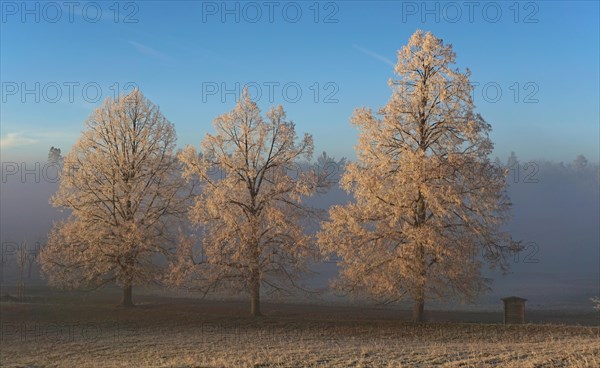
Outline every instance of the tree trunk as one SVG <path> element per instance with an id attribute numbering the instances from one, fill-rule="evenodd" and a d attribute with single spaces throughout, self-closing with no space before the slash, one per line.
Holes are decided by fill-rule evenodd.
<path id="1" fill-rule="evenodd" d="M 252 220 L 252 251 L 250 255 L 250 277 L 249 281 L 251 304 L 251 315 L 256 317 L 261 316 L 260 305 L 260 265 L 259 238 L 258 233 L 259 225 L 255 216 Z M 254 207 L 254 198 L 252 198 L 253 204 Z"/>
<path id="2" fill-rule="evenodd" d="M 418 323 L 425 322 L 424 311 L 425 295 L 426 273 L 425 252 L 424 248 L 421 244 L 418 248 L 417 261 L 419 270 L 418 281 L 415 292 L 414 296 L 413 313 L 413 321 Z"/>
<path id="3" fill-rule="evenodd" d="M 425 291 L 427 272 L 425 248 L 423 244 L 418 244 L 416 250 L 416 259 L 418 274 L 417 273 L 418 283 L 416 286 L 416 291 L 414 295 L 413 314 L 413 322 L 421 323 L 425 321 L 424 313 Z M 423 226 L 426 220 L 426 211 L 425 200 L 420 190 L 419 191 L 417 205 L 417 226 Z"/>
<path id="4" fill-rule="evenodd" d="M 425 252 L 424 248 L 421 244 L 420 246 L 418 246 L 417 261 L 419 270 L 418 279 L 418 283 L 416 286 L 415 294 L 413 295 L 414 299 L 413 310 L 413 321 L 418 323 L 425 322 L 424 312 L 425 296 L 426 274 L 426 269 Z"/>
<path id="5" fill-rule="evenodd" d="M 413 322 L 420 323 L 425 322 L 424 311 L 424 296 L 422 291 L 419 292 L 420 295 L 414 300 L 412 317 L 413 315 Z"/>
<path id="6" fill-rule="evenodd" d="M 134 305 L 132 301 L 132 286 L 128 285 L 123 287 L 123 297 L 122 301 L 121 306 L 126 307 L 134 307 Z"/>
<path id="7" fill-rule="evenodd" d="M 251 283 L 250 288 L 251 286 L 251 315 L 256 316 L 261 316 L 260 305 L 260 281 L 257 274 L 252 276 Z"/>

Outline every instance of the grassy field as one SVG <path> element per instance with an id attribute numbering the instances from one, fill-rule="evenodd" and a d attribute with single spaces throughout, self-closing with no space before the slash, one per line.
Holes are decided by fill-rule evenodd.
<path id="1" fill-rule="evenodd" d="M 75 293 L 60 297 L 31 298 L 28 303 L 1 302 L 1 367 L 303 367 L 593 367 L 600 367 L 600 332 L 597 326 L 554 325 L 537 323 L 518 326 L 507 326 L 497 323 L 501 318 L 500 313 L 430 312 L 429 319 L 436 322 L 418 325 L 407 322 L 408 312 L 386 309 L 264 303 L 264 317 L 254 318 L 247 316 L 247 303 L 207 301 L 193 299 L 144 296 L 136 298 L 138 306 L 132 310 L 115 307 L 118 296 L 105 294 L 83 298 Z M 528 316 L 539 321 L 552 322 L 552 314 L 560 318 L 556 321 L 564 322 L 565 315 L 529 311 Z M 593 314 L 572 319 L 594 325 Z"/>

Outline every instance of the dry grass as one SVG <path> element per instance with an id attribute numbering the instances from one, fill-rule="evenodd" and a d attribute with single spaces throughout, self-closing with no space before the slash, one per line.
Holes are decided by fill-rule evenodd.
<path id="1" fill-rule="evenodd" d="M 246 316 L 246 304 L 172 300 L 150 301 L 132 310 L 121 309 L 95 300 L 50 301 L 42 303 L 2 303 L 2 350 L 0 365 L 8 367 L 133 367 L 359 367 L 600 367 L 600 340 L 598 327 L 543 325 L 507 326 L 496 324 L 438 323 L 419 325 L 378 315 L 372 311 L 362 313 L 358 310 L 335 308 L 265 306 L 267 316 L 257 319 Z"/>

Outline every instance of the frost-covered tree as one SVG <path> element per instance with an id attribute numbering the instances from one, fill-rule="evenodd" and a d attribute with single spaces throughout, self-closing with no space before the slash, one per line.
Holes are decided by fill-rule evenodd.
<path id="1" fill-rule="evenodd" d="M 516 250 L 520 245 L 512 241 L 510 235 L 499 230 L 509 214 L 510 203 L 505 191 L 507 171 L 490 162 L 492 143 L 488 136 L 491 126 L 475 112 L 471 97 L 472 87 L 469 81 L 469 71 L 463 72 L 453 68 L 455 57 L 451 45 L 446 45 L 432 34 L 417 31 L 399 52 L 395 73 L 399 79 L 390 81 L 393 92 L 390 101 L 375 116 L 369 108 L 356 109 L 351 121 L 359 130 L 359 143 L 356 148 L 357 161 L 349 164 L 341 182 L 342 187 L 354 196 L 354 203 L 331 207 L 329 219 L 317 237 L 323 252 L 336 254 L 340 259 L 340 278 L 336 285 L 344 290 L 366 292 L 387 303 L 410 296 L 414 302 L 413 317 L 415 321 L 424 321 L 425 299 L 453 295 L 470 298 L 485 287 L 486 282 L 480 275 L 481 259 L 478 255 L 481 248 L 493 264 L 506 268 L 505 250 Z"/>
<path id="2" fill-rule="evenodd" d="M 594 309 L 600 311 L 600 299 L 599 297 L 595 297 L 590 299 L 594 305 Z"/>
<path id="3" fill-rule="evenodd" d="M 588 161 L 585 156 L 580 154 L 576 158 L 573 162 L 573 165 L 576 169 L 581 170 L 582 170 L 586 168 L 588 164 Z"/>
<path id="4" fill-rule="evenodd" d="M 294 286 L 298 286 L 299 276 L 307 271 L 308 260 L 316 255 L 317 250 L 302 224 L 315 213 L 303 203 L 303 197 L 310 196 L 320 188 L 328 186 L 326 178 L 315 170 L 303 170 L 298 160 L 310 158 L 313 152 L 313 140 L 309 133 L 298 139 L 294 123 L 287 121 L 285 112 L 281 106 L 271 108 L 264 120 L 259 109 L 245 90 L 234 109 L 214 120 L 215 134 L 207 134 L 201 144 L 200 152 L 189 146 L 179 155 L 185 167 L 184 177 L 199 179 L 201 190 L 190 213 L 191 221 L 198 225 L 201 232 L 201 253 L 194 249 L 193 242 L 188 240 L 171 272 L 171 280 L 174 284 L 204 292 L 223 290 L 249 293 L 252 315 L 260 315 L 260 301 L 261 287 L 271 292 L 289 292 Z"/>
<path id="5" fill-rule="evenodd" d="M 53 146 L 49 149 L 48 158 L 48 163 L 58 165 L 62 165 L 64 157 L 61 154 L 61 150 L 60 148 L 56 148 Z"/>
<path id="6" fill-rule="evenodd" d="M 115 282 L 123 288 L 122 306 L 132 306 L 132 286 L 156 281 L 163 271 L 156 259 L 172 254 L 179 220 L 186 215 L 188 194 L 181 176 L 180 166 L 174 152 L 176 139 L 174 127 L 163 115 L 159 109 L 136 89 L 129 94 L 106 100 L 85 122 L 85 128 L 78 140 L 64 159 L 59 189 L 51 199 L 51 205 L 70 211 L 70 218 L 55 224 L 40 255 L 42 269 L 51 284 L 69 288 L 98 287 Z"/>

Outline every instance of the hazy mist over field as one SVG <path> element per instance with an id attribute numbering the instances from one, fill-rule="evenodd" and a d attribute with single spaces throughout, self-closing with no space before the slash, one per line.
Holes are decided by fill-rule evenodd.
<path id="1" fill-rule="evenodd" d="M 486 270 L 485 275 L 493 279 L 492 291 L 482 295 L 472 307 L 488 309 L 501 307 L 499 298 L 511 295 L 518 295 L 528 299 L 531 308 L 550 309 L 562 308 L 588 310 L 590 306 L 589 298 L 597 293 L 600 286 L 599 262 L 600 252 L 599 243 L 600 203 L 598 182 L 599 174 L 597 163 L 591 162 L 580 168 L 572 162 L 555 162 L 543 160 L 520 161 L 518 172 L 514 169 L 509 172 L 509 194 L 514 205 L 513 218 L 507 227 L 516 237 L 526 243 L 525 250 L 510 261 L 510 273 L 504 276 L 497 270 Z M 37 251 L 35 243 L 43 244 L 53 221 L 63 218 L 67 214 L 51 207 L 48 202 L 50 197 L 57 189 L 57 184 L 52 182 L 56 176 L 56 168 L 41 159 L 40 169 L 21 177 L 21 172 L 4 174 L 1 195 L 2 240 L 7 261 L 4 273 L 5 281 L 15 280 L 16 262 L 15 242 L 28 241 L 27 249 L 33 253 Z M 351 199 L 337 186 L 327 193 L 308 199 L 308 203 L 326 210 L 330 205 L 345 203 Z M 318 274 L 310 278 L 309 284 L 315 287 L 325 287 L 338 271 L 335 263 L 327 262 L 312 267 Z M 32 262 L 32 283 L 37 284 L 40 279 L 38 266 Z M 461 304 L 432 302 L 444 308 L 461 308 Z M 25 168 L 35 168 L 33 163 L 27 163 Z M 335 171 L 344 170 L 336 166 Z M 339 303 L 348 299 L 340 298 Z M 508 160 L 503 159 L 504 166 Z"/>

